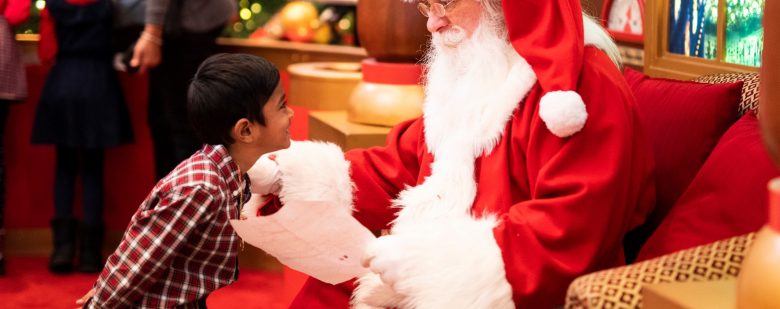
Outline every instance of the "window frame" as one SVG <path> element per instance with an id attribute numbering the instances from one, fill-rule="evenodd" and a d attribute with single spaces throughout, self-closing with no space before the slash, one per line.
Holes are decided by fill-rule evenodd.
<path id="1" fill-rule="evenodd" d="M 680 79 L 691 79 L 703 75 L 731 72 L 759 72 L 760 68 L 724 62 L 723 54 L 725 50 L 725 28 L 726 0 L 718 0 L 718 42 L 716 59 L 705 59 L 672 53 L 668 51 L 669 33 L 669 0 L 645 0 L 645 26 L 644 30 L 645 40 L 644 50 L 645 56 L 644 73 L 653 76 Z"/>

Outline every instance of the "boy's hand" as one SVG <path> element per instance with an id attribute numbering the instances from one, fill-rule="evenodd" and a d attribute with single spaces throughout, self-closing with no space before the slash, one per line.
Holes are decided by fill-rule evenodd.
<path id="1" fill-rule="evenodd" d="M 254 165 L 247 171 L 250 181 L 250 189 L 252 193 L 263 195 L 273 194 L 277 196 L 281 188 L 281 172 L 277 163 L 274 155 L 264 155 L 258 159 Z"/>
<path id="2" fill-rule="evenodd" d="M 241 213 L 241 219 L 244 220 L 253 217 L 257 216 L 258 211 L 265 202 L 265 198 L 259 194 L 252 194 L 249 200 L 243 207 Z"/>
<path id="3" fill-rule="evenodd" d="M 76 300 L 76 305 L 78 305 L 77 309 L 78 308 L 83 308 L 83 307 L 90 298 L 93 297 L 96 292 L 96 291 L 94 288 L 89 291 L 83 296 L 80 299 Z"/>

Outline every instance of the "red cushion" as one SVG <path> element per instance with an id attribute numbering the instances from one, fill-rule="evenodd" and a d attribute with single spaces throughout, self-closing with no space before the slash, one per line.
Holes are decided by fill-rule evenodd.
<path id="1" fill-rule="evenodd" d="M 744 116 L 726 132 L 688 188 L 656 231 L 641 250 L 639 260 L 648 259 L 680 250 L 755 231 L 766 223 L 768 203 L 767 182 L 780 174 L 780 170 L 774 166 L 762 143 L 758 121 L 753 113 L 749 113 Z"/>
<path id="2" fill-rule="evenodd" d="M 643 241 L 660 223 L 690 183 L 721 136 L 738 118 L 738 108 L 741 97 L 742 82 L 733 83 L 709 84 L 649 77 L 642 73 L 629 68 L 625 70 L 624 75 L 636 98 L 644 131 L 652 143 L 656 165 L 656 184 L 657 196 L 656 207 L 649 216 L 646 223 L 637 234 L 638 243 Z"/>

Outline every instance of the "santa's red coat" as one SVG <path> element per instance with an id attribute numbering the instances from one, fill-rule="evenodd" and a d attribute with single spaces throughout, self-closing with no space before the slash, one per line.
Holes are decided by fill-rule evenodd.
<path id="1" fill-rule="evenodd" d="M 512 287 L 515 306 L 523 308 L 547 308 L 562 305 L 567 287 L 571 281 L 582 274 L 624 264 L 622 241 L 625 233 L 642 222 L 654 201 L 654 186 L 651 176 L 653 165 L 652 154 L 641 130 L 634 99 L 621 74 L 605 54 L 593 47 L 586 47 L 583 67 L 577 91 L 586 104 L 589 117 L 584 128 L 570 138 L 559 138 L 550 133 L 539 116 L 538 103 L 544 91 L 537 84 L 514 112 L 492 153 L 477 158 L 474 163 L 477 193 L 472 209 L 472 215 L 495 214 L 501 223 L 493 230 L 505 264 L 506 278 Z M 420 118 L 400 124 L 388 135 L 387 146 L 347 152 L 346 157 L 351 163 L 351 176 L 356 186 L 354 202 L 357 210 L 354 214 L 365 226 L 375 230 L 388 228 L 398 209 L 390 207 L 391 202 L 404 188 L 422 183 L 430 173 L 434 157 L 428 150 L 424 136 L 424 120 Z M 335 308 L 348 306 L 351 283 L 334 286 L 310 279 L 294 302 L 291 308 Z M 451 269 L 455 272 L 475 271 L 470 269 Z"/>

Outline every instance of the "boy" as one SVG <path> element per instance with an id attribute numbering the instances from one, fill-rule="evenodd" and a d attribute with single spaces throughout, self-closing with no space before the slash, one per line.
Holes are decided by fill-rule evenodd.
<path id="1" fill-rule="evenodd" d="M 243 54 L 218 54 L 202 62 L 189 87 L 188 100 L 189 116 L 195 131 L 206 145 L 178 166 L 157 184 L 132 218 L 120 245 L 109 258 L 93 290 L 77 302 L 91 308 L 150 307 L 205 308 L 206 298 L 211 292 L 233 282 L 237 276 L 237 255 L 239 240 L 229 223 L 230 219 L 239 219 L 242 204 L 249 199 L 249 184 L 245 173 L 263 154 L 290 147 L 289 127 L 293 112 L 287 107 L 278 70 L 269 62 L 259 57 Z M 267 192 L 254 192 L 262 194 L 270 193 L 274 179 L 268 179 Z"/>

